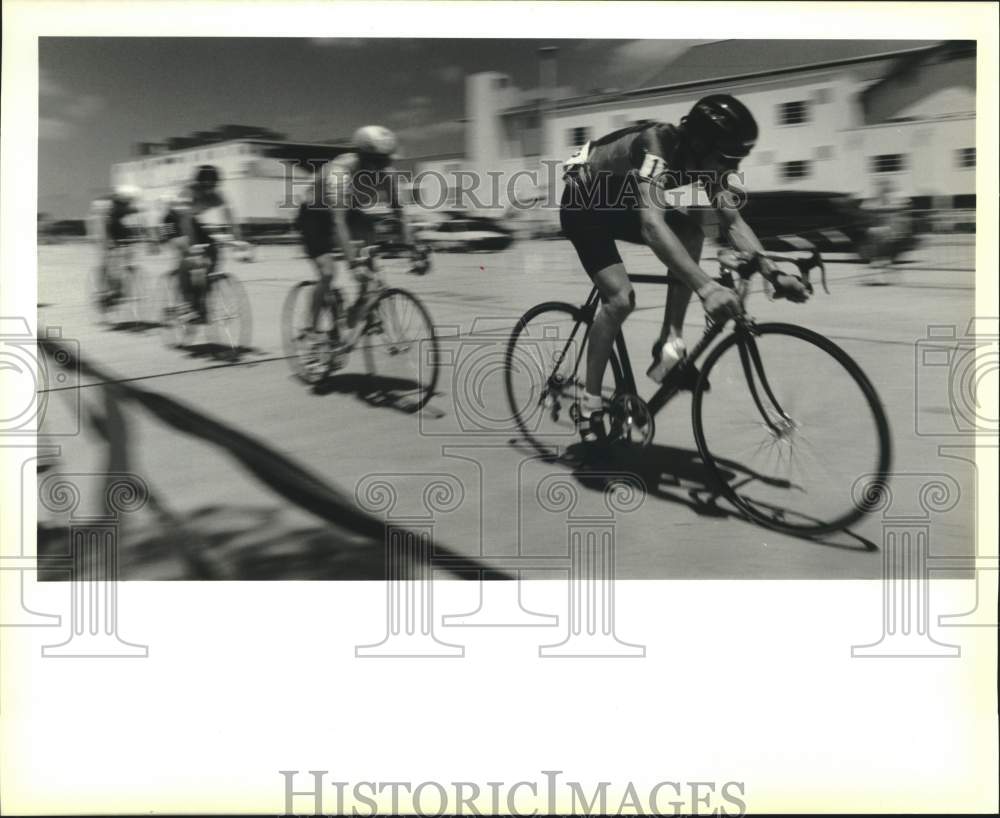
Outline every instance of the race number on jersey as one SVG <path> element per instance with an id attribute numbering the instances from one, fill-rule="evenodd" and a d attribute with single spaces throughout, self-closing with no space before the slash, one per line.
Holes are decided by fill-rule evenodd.
<path id="1" fill-rule="evenodd" d="M 665 160 L 651 152 L 647 152 L 641 165 L 638 172 L 639 178 L 647 181 L 654 182 L 668 169 Z"/>
<path id="2" fill-rule="evenodd" d="M 589 156 L 590 142 L 588 141 L 581 146 L 576 152 L 564 162 L 564 166 L 567 170 L 571 168 L 580 166 L 586 164 Z"/>

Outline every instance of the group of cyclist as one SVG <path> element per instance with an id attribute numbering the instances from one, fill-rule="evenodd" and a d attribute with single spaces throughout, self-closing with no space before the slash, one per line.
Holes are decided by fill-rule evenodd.
<path id="1" fill-rule="evenodd" d="M 750 253 L 764 249 L 740 214 L 740 192 L 730 185 L 730 176 L 754 148 L 759 129 L 749 109 L 731 95 L 717 94 L 701 98 L 677 125 L 645 120 L 584 144 L 565 164 L 560 226 L 603 298 L 588 338 L 585 389 L 580 402 L 581 440 L 598 445 L 608 437 L 601 387 L 614 339 L 637 302 L 616 241 L 647 245 L 667 269 L 669 278 L 662 329 L 654 343 L 647 375 L 659 383 L 686 354 L 681 331 L 692 293 L 697 295 L 709 317 L 719 322 L 735 315 L 740 307 L 737 296 L 706 273 L 699 265 L 708 215 L 712 215 L 735 250 Z M 364 126 L 353 135 L 353 150 L 337 157 L 318 173 L 312 194 L 303 201 L 295 223 L 321 286 L 314 289 L 313 335 L 325 292 L 338 286 L 335 256 L 339 251 L 363 288 L 365 261 L 355 248 L 370 241 L 371 228 L 357 193 L 383 195 L 398 218 L 402 243 L 412 244 L 411 232 L 395 185 L 398 175 L 389 172 L 398 145 L 394 133 L 380 126 Z M 194 272 L 214 269 L 218 256 L 217 244 L 202 219 L 206 210 L 220 209 L 233 236 L 240 241 L 239 225 L 220 188 L 220 173 L 206 164 L 169 204 L 160 237 L 174 248 L 182 292 L 190 305 L 189 321 L 205 320 L 204 286 Z M 104 202 L 102 270 L 107 271 L 108 254 L 125 246 L 129 233 L 123 226 L 125 218 L 138 211 L 139 190 L 122 187 Z M 776 295 L 797 303 L 808 299 L 808 290 L 798 278 L 783 274 L 763 258 L 760 269 Z M 691 185 L 704 190 L 710 206 L 706 208 L 669 203 L 664 192 Z M 105 299 L 114 297 L 113 285 L 105 278 Z"/>

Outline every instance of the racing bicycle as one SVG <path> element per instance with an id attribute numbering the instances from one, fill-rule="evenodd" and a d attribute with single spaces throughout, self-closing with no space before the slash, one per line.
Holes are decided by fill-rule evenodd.
<path id="1" fill-rule="evenodd" d="M 819 267 L 824 290 L 828 292 L 823 261 L 814 249 L 808 257 L 720 252 L 718 282 L 738 292 L 742 311 L 733 321 L 707 322 L 704 335 L 647 401 L 639 396 L 623 333 L 616 337 L 608 369 L 612 380 L 603 387 L 612 446 L 647 447 L 655 437 L 655 416 L 683 391 L 691 390 L 691 419 L 699 456 L 721 494 L 747 517 L 772 529 L 801 536 L 819 536 L 847 528 L 876 506 L 887 483 L 892 454 L 889 423 L 877 391 L 860 366 L 843 349 L 818 332 L 788 323 L 758 323 L 744 311 L 752 275 L 759 271 L 761 258 L 796 266 L 799 278 L 812 293 L 811 271 Z M 577 438 L 589 329 L 601 301 L 596 287 L 582 306 L 550 301 L 531 308 L 517 323 L 508 342 L 504 368 L 507 397 L 518 428 L 539 452 L 552 459 L 566 458 Z M 631 275 L 636 283 L 668 283 L 664 276 Z"/>
<path id="2" fill-rule="evenodd" d="M 97 320 L 113 327 L 142 328 L 149 319 L 150 284 L 146 274 L 135 258 L 134 244 L 130 242 L 117 242 L 108 249 L 106 278 L 102 279 L 100 266 L 92 266 L 86 281 L 86 295 L 88 303 L 93 307 Z"/>
<path id="3" fill-rule="evenodd" d="M 315 388 L 321 387 L 338 370 L 344 366 L 351 351 L 358 346 L 362 348 L 368 377 L 368 397 L 375 402 L 388 404 L 408 412 L 417 412 L 431 399 L 437 383 L 439 359 L 437 338 L 433 322 L 427 308 L 414 294 L 404 289 L 386 285 L 382 257 L 396 257 L 396 253 L 377 244 L 362 247 L 360 254 L 363 285 L 357 300 L 349 305 L 338 289 L 331 287 L 323 294 L 319 314 L 314 327 L 312 315 L 314 292 L 319 283 L 314 279 L 296 283 L 285 299 L 282 314 L 282 336 L 286 358 L 298 380 Z M 405 262 L 410 273 L 423 274 L 429 268 L 419 252 Z M 343 255 L 334 253 L 336 264 L 345 264 Z"/>
<path id="4" fill-rule="evenodd" d="M 208 244 L 192 245 L 187 252 L 194 264 L 191 272 L 193 288 L 203 288 L 204 296 L 203 310 L 196 316 L 194 306 L 188 302 L 181 290 L 179 273 L 174 269 L 164 275 L 161 286 L 162 310 L 161 324 L 165 343 L 172 348 L 190 348 L 199 326 L 203 326 L 208 352 L 221 360 L 234 361 L 250 348 L 252 333 L 252 318 L 248 297 L 238 278 L 220 270 L 222 247 L 234 247 L 236 256 L 246 262 L 250 260 L 245 243 L 223 240 L 218 242 L 220 257 L 215 271 L 209 273 Z"/>

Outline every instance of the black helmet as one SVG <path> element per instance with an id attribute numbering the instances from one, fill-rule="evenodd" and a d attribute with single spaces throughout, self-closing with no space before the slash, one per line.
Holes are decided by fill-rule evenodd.
<path id="1" fill-rule="evenodd" d="M 748 108 L 732 96 L 725 94 L 716 94 L 701 98 L 681 121 L 681 130 L 696 153 L 703 156 L 713 151 L 718 151 L 728 158 L 742 159 L 750 153 L 758 137 L 758 128 L 755 120 Z"/>
<path id="2" fill-rule="evenodd" d="M 219 183 L 221 179 L 220 172 L 216 166 L 206 164 L 198 167 L 195 177 L 197 183 L 206 185 L 211 184 L 215 185 Z"/>

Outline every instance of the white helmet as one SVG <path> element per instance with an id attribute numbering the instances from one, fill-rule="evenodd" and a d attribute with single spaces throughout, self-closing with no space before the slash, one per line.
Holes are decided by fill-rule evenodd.
<path id="1" fill-rule="evenodd" d="M 354 147 L 361 153 L 379 156 L 391 157 L 395 153 L 397 146 L 397 139 L 393 132 L 384 127 L 376 125 L 369 125 L 359 128 L 354 134 L 352 140 Z"/>
<path id="2" fill-rule="evenodd" d="M 140 188 L 134 185 L 128 184 L 123 184 L 115 187 L 114 192 L 114 196 L 119 199 L 131 202 L 138 200 L 142 192 Z"/>

